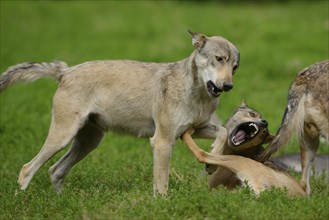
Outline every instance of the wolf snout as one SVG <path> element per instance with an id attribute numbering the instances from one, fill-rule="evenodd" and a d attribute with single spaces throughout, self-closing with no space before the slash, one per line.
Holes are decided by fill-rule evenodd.
<path id="1" fill-rule="evenodd" d="M 226 92 L 232 89 L 233 88 L 233 84 L 230 82 L 219 83 L 215 83 L 210 80 L 206 83 L 206 86 L 208 91 L 212 96 L 217 97 L 224 91 Z"/>
<path id="2" fill-rule="evenodd" d="M 219 96 L 223 90 L 210 80 L 209 80 L 206 85 L 207 87 L 208 92 L 213 96 L 215 97 L 219 97 Z"/>
<path id="3" fill-rule="evenodd" d="M 233 84 L 229 82 L 224 82 L 223 85 L 223 90 L 226 92 L 232 89 L 233 88 Z"/>
<path id="4" fill-rule="evenodd" d="M 263 120 L 265 119 L 261 120 L 261 124 L 263 127 L 267 127 L 268 125 L 268 124 L 267 120 Z"/>

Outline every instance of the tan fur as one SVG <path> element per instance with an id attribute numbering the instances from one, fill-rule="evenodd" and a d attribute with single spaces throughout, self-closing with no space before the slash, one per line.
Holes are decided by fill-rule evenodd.
<path id="1" fill-rule="evenodd" d="M 34 80 L 41 77 L 50 76 L 58 80 L 59 85 L 53 100 L 52 119 L 48 136 L 40 152 L 28 163 L 24 165 L 20 173 L 18 181 L 22 190 L 26 188 L 34 175 L 43 164 L 73 140 L 72 148 L 54 165 L 48 170 L 54 188 L 59 192 L 66 175 L 75 164 L 98 146 L 105 132 L 109 129 L 121 133 L 150 138 L 153 149 L 154 159 L 153 167 L 155 192 L 162 194 L 167 194 L 169 178 L 169 164 L 172 148 L 176 140 L 189 126 L 196 129 L 195 137 L 215 138 L 219 125 L 210 120 L 217 106 L 221 92 L 230 90 L 233 86 L 232 78 L 234 71 L 239 66 L 239 53 L 235 46 L 224 38 L 217 36 L 211 37 L 191 32 L 192 40 L 195 50 L 188 58 L 174 63 L 148 63 L 128 60 L 87 62 L 73 67 L 67 67 L 65 63 L 59 62 L 38 64 L 34 63 L 26 63 L 17 65 L 10 68 L 0 77 L 0 91 L 16 83 Z"/>
<path id="2" fill-rule="evenodd" d="M 228 120 L 225 125 L 224 125 L 227 131 L 221 131 L 221 134 L 218 134 L 217 138 L 214 143 L 212 147 L 211 154 L 220 155 L 238 155 L 249 158 L 254 159 L 261 153 L 264 149 L 262 145 L 270 142 L 273 138 L 273 136 L 269 134 L 267 121 L 263 119 L 260 113 L 255 110 L 248 107 L 244 100 L 240 106 Z M 209 184 L 210 188 L 214 188 L 220 185 L 223 185 L 230 189 L 243 184 L 236 176 L 237 175 L 224 167 L 218 167 L 214 165 L 207 164 L 206 169 L 210 175 L 209 180 Z M 237 127 L 246 122 L 253 122 L 259 126 L 259 132 L 251 139 L 236 146 L 232 143 L 230 135 Z"/>
<path id="3" fill-rule="evenodd" d="M 266 160 L 281 147 L 287 144 L 293 135 L 297 134 L 300 144 L 302 168 L 302 175 L 301 184 L 309 195 L 310 193 L 310 186 L 309 181 L 310 175 L 311 163 L 314 159 L 319 143 L 319 137 L 322 136 L 329 142 L 329 94 L 328 90 L 329 86 L 329 59 L 315 64 L 301 71 L 291 86 L 288 97 L 288 103 L 279 129 L 274 139 L 264 153 L 260 156 L 259 160 L 263 161 Z"/>
<path id="4" fill-rule="evenodd" d="M 258 195 L 263 191 L 270 188 L 274 187 L 286 189 L 289 195 L 306 195 L 305 191 L 301 186 L 292 176 L 285 172 L 277 169 L 275 169 L 268 165 L 266 165 L 252 159 L 246 157 L 235 155 L 217 155 L 205 152 L 196 145 L 191 136 L 194 130 L 190 129 L 183 134 L 182 138 L 197 159 L 201 163 L 206 163 L 216 165 L 223 168 L 228 171 L 232 173 L 240 182 L 246 184 Z M 232 180 L 232 176 L 226 176 L 226 173 L 223 177 L 228 177 L 227 181 L 228 180 Z M 224 138 L 224 143 L 226 140 Z"/>

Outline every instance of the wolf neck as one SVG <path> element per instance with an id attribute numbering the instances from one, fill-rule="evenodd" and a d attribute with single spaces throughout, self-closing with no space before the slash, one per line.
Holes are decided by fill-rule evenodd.
<path id="1" fill-rule="evenodd" d="M 210 97 L 207 91 L 202 78 L 198 74 L 198 69 L 195 62 L 195 51 L 190 56 L 182 60 L 172 63 L 168 63 L 165 72 L 162 72 L 160 80 L 160 91 L 162 91 L 161 96 L 164 97 L 168 96 L 175 97 L 176 100 L 180 100 L 179 103 L 181 105 L 186 105 L 190 108 L 194 106 L 199 108 L 198 114 L 207 114 L 211 113 L 216 109 L 219 99 L 217 98 Z"/>
<path id="2" fill-rule="evenodd" d="M 191 93 L 192 91 L 192 97 L 196 98 L 193 100 L 199 100 L 203 102 L 207 102 L 216 103 L 216 105 L 217 105 L 219 98 L 210 97 L 207 91 L 204 83 L 202 79 L 199 75 L 198 72 L 198 68 L 195 61 L 196 51 L 193 51 L 193 52 L 189 57 L 182 61 L 184 65 L 186 70 L 185 74 L 187 74 L 190 80 L 189 83 L 188 81 L 190 88 Z"/>

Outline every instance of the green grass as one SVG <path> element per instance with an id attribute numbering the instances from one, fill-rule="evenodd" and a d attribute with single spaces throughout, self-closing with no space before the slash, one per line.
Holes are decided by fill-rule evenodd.
<path id="1" fill-rule="evenodd" d="M 328 44 L 329 15 L 327 1 L 293 1 L 286 3 L 265 3 L 261 4 L 241 3 L 226 4 L 211 2 L 146 2 L 74 1 L 70 2 L 30 1 L 1 1 L 0 62 L 0 72 L 5 71 L 9 66 L 26 61 L 50 61 L 56 59 L 63 60 L 72 65 L 89 60 L 106 59 L 133 59 L 146 61 L 167 62 L 186 58 L 192 51 L 191 39 L 186 29 L 213 35 L 223 35 L 235 44 L 241 52 L 241 65 L 235 76 L 233 91 L 223 95 L 217 113 L 222 120 L 226 119 L 244 98 L 250 106 L 260 111 L 269 122 L 272 134 L 278 129 L 286 103 L 287 91 L 297 72 L 306 66 L 329 57 Z M 203 166 L 197 162 L 182 143 L 178 141 L 174 150 L 171 164 L 170 195 L 165 198 L 152 198 L 152 153 L 148 140 L 116 135 L 110 132 L 103 141 L 100 147 L 75 167 L 67 177 L 63 193 L 59 196 L 53 191 L 46 171 L 64 152 L 58 154 L 41 168 L 26 191 L 17 193 L 17 177 L 22 165 L 32 159 L 40 149 L 46 137 L 50 120 L 52 97 L 56 89 L 56 83 L 46 78 L 33 83 L 14 86 L 0 95 L 0 150 L 1 154 L 0 207 L 0 219 L 36 219 L 40 218 L 63 219 L 215 219 L 327 219 L 329 215 L 329 190 L 327 177 L 311 178 L 312 194 L 311 198 L 288 198 L 284 192 L 276 190 L 267 191 L 257 198 L 246 188 L 231 193 L 224 189 L 208 190 L 206 178 L 199 176 Z M 279 153 L 298 152 L 298 145 L 294 141 Z M 322 144 L 318 150 L 322 153 L 329 153 L 328 145 Z M 211 141 L 200 141 L 204 149 L 208 149 Z"/>

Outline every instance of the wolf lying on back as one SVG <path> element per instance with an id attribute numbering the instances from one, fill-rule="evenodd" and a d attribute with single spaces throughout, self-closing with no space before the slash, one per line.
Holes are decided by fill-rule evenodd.
<path id="1" fill-rule="evenodd" d="M 217 138 L 210 153 L 217 155 L 238 155 L 254 159 L 264 150 L 263 144 L 269 143 L 273 138 L 273 136 L 269 134 L 268 127 L 268 122 L 262 118 L 261 114 L 255 110 L 248 107 L 244 100 L 239 108 L 234 113 L 225 124 L 229 137 L 221 139 Z M 211 175 L 209 178 L 209 186 L 213 188 L 219 185 L 223 185 L 230 189 L 238 185 L 242 184 L 236 176 L 235 174 L 223 167 L 217 167 L 216 165 L 206 164 L 206 171 Z M 227 138 L 227 141 L 222 141 Z"/>
<path id="2" fill-rule="evenodd" d="M 215 141 L 211 153 L 208 153 L 202 150 L 196 145 L 191 137 L 193 130 L 189 130 L 184 133 L 182 137 L 183 140 L 201 163 L 207 163 L 206 169 L 211 175 L 209 178 L 209 186 L 212 188 L 223 185 L 230 189 L 236 186 L 242 186 L 246 181 L 249 186 L 257 194 L 271 187 L 286 188 L 289 195 L 306 195 L 305 191 L 297 181 L 288 173 L 281 169 L 271 162 L 268 161 L 263 164 L 253 159 L 258 157 L 264 150 L 262 145 L 271 141 L 273 136 L 269 134 L 266 120 L 263 120 L 260 114 L 243 103 L 235 112 L 225 125 L 227 132 L 221 132 Z"/>
<path id="3" fill-rule="evenodd" d="M 280 127 L 274 139 L 264 153 L 259 158 L 260 161 L 265 161 L 282 146 L 288 143 L 293 134 L 297 134 L 300 144 L 302 168 L 302 175 L 301 184 L 308 194 L 310 194 L 310 186 L 309 182 L 311 166 L 311 162 L 313 161 L 319 145 L 319 137 L 322 136 L 329 142 L 329 59 L 315 64 L 301 71 L 291 86 L 288 96 L 288 103 L 284 113 Z"/>

